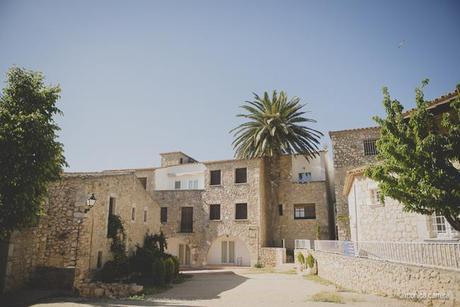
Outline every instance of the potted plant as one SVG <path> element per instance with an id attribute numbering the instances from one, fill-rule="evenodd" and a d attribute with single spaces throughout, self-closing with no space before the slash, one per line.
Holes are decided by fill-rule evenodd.
<path id="1" fill-rule="evenodd" d="M 301 273 L 305 268 L 305 255 L 304 257 L 303 253 L 299 252 L 296 257 L 297 259 L 298 265 L 296 266 L 297 272 L 297 273 Z"/>
<path id="2" fill-rule="evenodd" d="M 313 275 L 317 274 L 317 267 L 316 262 L 313 256 L 309 253 L 307 257 L 305 259 L 306 268 L 305 273 L 308 275 Z"/>

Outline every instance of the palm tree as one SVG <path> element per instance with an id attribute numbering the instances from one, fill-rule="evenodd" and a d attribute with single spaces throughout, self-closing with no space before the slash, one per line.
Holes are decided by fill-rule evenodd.
<path id="1" fill-rule="evenodd" d="M 274 245 L 273 238 L 268 240 L 275 229 L 278 201 L 278 191 L 280 172 L 279 164 L 281 155 L 286 154 L 302 154 L 308 161 L 318 155 L 319 138 L 324 134 L 305 125 L 307 123 L 315 123 L 315 120 L 303 116 L 307 112 L 302 110 L 303 106 L 299 97 L 288 98 L 287 94 L 282 90 L 279 94 L 274 90 L 271 96 L 266 91 L 262 98 L 254 93 L 254 101 L 246 101 L 246 105 L 240 106 L 248 113 L 236 115 L 247 120 L 231 131 L 234 135 L 233 145 L 235 152 L 235 157 L 239 159 L 246 159 L 263 158 L 265 171 L 268 175 L 270 195 L 268 202 L 271 214 L 271 223 L 267 229 L 266 237 L 270 245 Z"/>

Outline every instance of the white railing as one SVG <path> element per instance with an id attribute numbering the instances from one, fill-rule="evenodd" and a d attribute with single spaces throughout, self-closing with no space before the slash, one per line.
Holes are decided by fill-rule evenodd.
<path id="1" fill-rule="evenodd" d="M 449 269 L 460 270 L 460 243 L 438 242 L 406 242 L 362 241 L 358 242 L 344 241 L 337 241 L 317 240 L 314 244 L 315 250 L 320 251 L 334 253 L 343 255 L 395 262 L 416 265 Z"/>
<path id="2" fill-rule="evenodd" d="M 295 240 L 295 249 L 310 249 L 310 250 L 314 249 L 314 242 L 316 241 L 310 240 Z"/>

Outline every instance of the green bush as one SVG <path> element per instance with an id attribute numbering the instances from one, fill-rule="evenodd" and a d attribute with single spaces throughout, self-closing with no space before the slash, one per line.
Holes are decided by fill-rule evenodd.
<path id="1" fill-rule="evenodd" d="M 302 265 L 306 264 L 305 263 L 305 258 L 303 254 L 304 253 L 298 253 L 297 256 L 297 261 Z"/>
<path id="2" fill-rule="evenodd" d="M 265 266 L 263 264 L 258 262 L 259 263 L 257 263 L 253 266 L 256 268 L 262 268 Z"/>
<path id="3" fill-rule="evenodd" d="M 152 249 L 141 247 L 137 247 L 136 252 L 131 256 L 129 260 L 130 266 L 131 271 L 138 273 L 142 276 L 152 276 L 153 272 L 152 271 L 152 263 L 157 259 L 161 259 L 162 256 L 160 251 Z"/>
<path id="4" fill-rule="evenodd" d="M 175 279 L 177 279 L 179 275 L 180 265 L 179 258 L 174 256 L 171 256 L 171 258 L 174 263 L 174 273 Z"/>
<path id="5" fill-rule="evenodd" d="M 129 271 L 129 266 L 127 262 L 119 262 L 112 260 L 111 261 L 107 261 L 104 265 L 100 270 L 96 272 L 95 279 L 99 281 L 106 282 L 114 282 L 119 280 L 120 279 L 129 275 L 130 269 Z"/>
<path id="6" fill-rule="evenodd" d="M 309 253 L 306 259 L 306 263 L 308 267 L 309 268 L 313 268 L 314 266 L 315 261 L 314 257 L 310 254 Z"/>
<path id="7" fill-rule="evenodd" d="M 175 280 L 175 264 L 171 257 L 164 259 L 165 275 L 165 283 L 168 284 Z"/>
<path id="8" fill-rule="evenodd" d="M 152 266 L 152 279 L 154 284 L 159 285 L 164 285 L 165 281 L 165 276 L 166 272 L 165 267 L 165 262 L 160 258 L 156 258 L 153 262 L 151 266 Z"/>

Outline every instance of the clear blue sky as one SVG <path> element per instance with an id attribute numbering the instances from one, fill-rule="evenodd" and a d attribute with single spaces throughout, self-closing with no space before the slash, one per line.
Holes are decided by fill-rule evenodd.
<path id="1" fill-rule="evenodd" d="M 252 92 L 279 89 L 302 98 L 318 123 L 313 127 L 325 132 L 324 143 L 329 143 L 328 131 L 373 125 L 371 115 L 382 114 L 381 99 L 381 86 L 389 86 L 391 93 L 409 107 L 413 106 L 414 89 L 424 77 L 432 79 L 425 96 L 432 98 L 452 90 L 460 80 L 460 1 L 168 1 L 0 1 L 0 79 L 4 82 L 7 69 L 14 64 L 25 68 L 42 71 L 50 84 L 59 83 L 62 88 L 62 97 L 58 104 L 65 116 L 57 120 L 62 128 L 60 136 L 71 171 L 79 171 L 153 166 L 159 165 L 159 152 L 181 150 L 200 160 L 232 158 L 233 152 L 229 130 L 237 125 L 238 106 L 252 97 Z"/>

